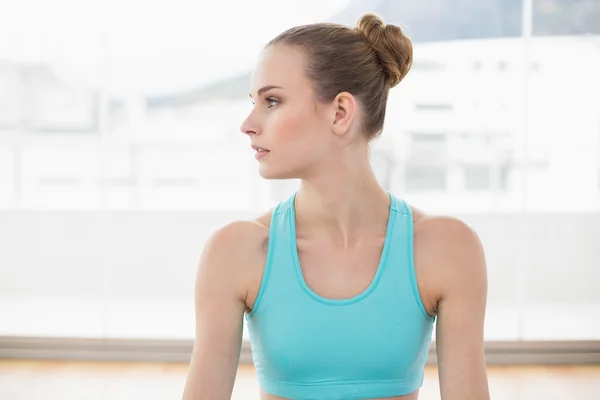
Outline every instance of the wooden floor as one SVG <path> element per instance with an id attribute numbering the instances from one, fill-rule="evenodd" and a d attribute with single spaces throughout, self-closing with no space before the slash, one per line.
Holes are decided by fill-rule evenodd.
<path id="1" fill-rule="evenodd" d="M 137 363 L 104 363 L 0 360 L 0 399 L 5 400 L 101 400 L 129 400 L 136 399 L 153 400 L 180 399 L 187 372 L 187 366 L 183 364 Z M 600 366 L 536 367 L 493 367 L 488 368 L 489 380 L 492 400 L 528 400 L 532 399 L 559 400 L 573 399 L 582 400 L 596 400 L 600 398 Z M 232 400 L 258 400 L 258 388 L 253 367 L 243 366 L 239 371 Z M 430 400 L 439 399 L 439 389 L 435 367 L 428 367 L 419 400 Z"/>

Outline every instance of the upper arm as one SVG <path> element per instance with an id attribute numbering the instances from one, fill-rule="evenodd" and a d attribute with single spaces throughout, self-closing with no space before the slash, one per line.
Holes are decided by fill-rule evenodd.
<path id="1" fill-rule="evenodd" d="M 245 307 L 245 292 L 243 275 L 241 265 L 244 253 L 238 246 L 245 229 L 243 221 L 225 226 L 213 234 L 207 242 L 200 258 L 195 283 L 195 296 L 196 332 L 192 356 L 183 396 L 183 400 L 230 399 L 238 366 L 242 338 L 243 318 Z M 236 245 L 236 251 L 231 250 Z"/>
<path id="2" fill-rule="evenodd" d="M 438 288 L 436 344 L 441 395 L 442 400 L 488 400 L 489 396 L 484 349 L 484 324 L 487 293 L 487 275 L 484 251 L 478 235 L 464 223 L 456 219 L 446 218 L 437 222 L 433 228 L 437 231 L 432 236 L 435 241 L 435 258 Z"/>

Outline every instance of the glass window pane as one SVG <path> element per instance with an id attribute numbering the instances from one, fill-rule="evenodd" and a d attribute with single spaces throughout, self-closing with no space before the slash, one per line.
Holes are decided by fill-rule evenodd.
<path id="1" fill-rule="evenodd" d="M 318 20 L 354 25 L 360 13 L 377 11 L 387 23 L 399 24 L 414 42 L 414 64 L 406 78 L 390 92 L 384 134 L 372 144 L 372 163 L 380 183 L 425 212 L 458 216 L 474 227 L 484 242 L 488 264 L 489 292 L 486 340 L 551 340 L 600 339 L 599 325 L 590 315 L 600 314 L 600 303 L 595 286 L 600 255 L 596 249 L 600 223 L 600 50 L 596 38 L 600 6 L 594 1 L 533 0 L 532 38 L 524 39 L 521 0 L 418 2 L 348 0 L 276 2 L 269 1 L 204 3 L 155 1 L 141 6 L 128 2 L 33 0 L 0 4 L 0 39 L 0 65 L 0 243 L 10 243 L 0 254 L 0 315 L 37 315 L 29 319 L 13 317 L 0 320 L 0 334 L 188 338 L 193 335 L 192 288 L 197 258 L 210 233 L 222 224 L 266 210 L 298 189 L 298 181 L 268 181 L 260 178 L 246 137 L 238 130 L 252 107 L 248 94 L 251 70 L 263 44 L 288 27 Z M 198 16 L 209 12 L 224 17 L 198 24 Z M 211 40 L 225 20 L 231 33 Z M 256 16 L 251 30 L 246 23 L 249 13 Z"/>

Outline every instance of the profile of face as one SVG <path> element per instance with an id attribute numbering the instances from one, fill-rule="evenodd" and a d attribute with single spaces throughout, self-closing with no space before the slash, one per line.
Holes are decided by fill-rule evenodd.
<path id="1" fill-rule="evenodd" d="M 305 72 L 306 57 L 299 47 L 278 44 L 266 47 L 262 52 L 251 78 L 250 95 L 253 105 L 252 110 L 241 126 L 241 131 L 249 137 L 259 164 L 259 174 L 266 179 L 284 179 L 303 178 L 322 166 L 340 145 L 339 124 L 340 114 L 339 106 L 333 103 L 325 104 L 317 100 L 312 83 Z"/>

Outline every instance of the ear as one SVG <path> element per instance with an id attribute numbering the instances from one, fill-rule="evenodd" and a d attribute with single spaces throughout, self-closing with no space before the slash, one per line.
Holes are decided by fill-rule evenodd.
<path id="1" fill-rule="evenodd" d="M 338 135 L 343 135 L 348 131 L 356 115 L 357 105 L 355 97 L 351 94 L 347 92 L 342 92 L 337 95 L 332 104 L 334 108 L 334 120 L 332 126 L 333 132 Z"/>

